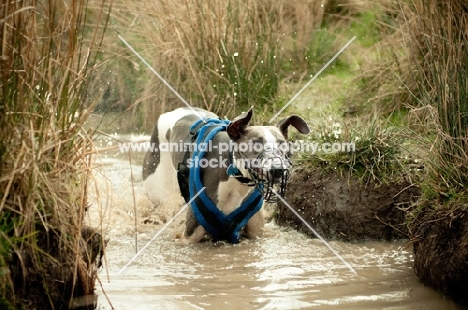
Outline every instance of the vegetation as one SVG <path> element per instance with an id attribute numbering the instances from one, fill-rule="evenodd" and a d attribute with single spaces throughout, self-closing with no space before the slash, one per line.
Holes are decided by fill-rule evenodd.
<path id="1" fill-rule="evenodd" d="M 352 23 L 345 18 L 340 18 L 334 23 L 331 16 L 337 10 L 332 3 L 324 5 L 319 1 L 253 1 L 249 0 L 211 1 L 191 0 L 181 3 L 164 0 L 159 2 L 145 1 L 136 3 L 116 2 L 111 19 L 112 35 L 105 40 L 104 49 L 110 57 L 101 74 L 96 75 L 96 82 L 92 91 L 100 93 L 101 99 L 97 109 L 102 112 L 109 109 L 127 111 L 132 117 L 134 126 L 149 133 L 157 116 L 162 112 L 181 106 L 180 100 L 129 51 L 115 36 L 120 33 L 190 104 L 212 110 L 222 116 L 231 117 L 253 105 L 256 109 L 257 122 L 267 119 L 289 99 L 289 89 L 283 88 L 285 84 L 301 85 L 318 71 L 353 35 L 354 30 L 357 34 L 370 24 Z M 324 74 L 350 68 L 349 56 L 343 55 L 332 64 Z M 349 16 L 359 16 L 364 9 L 374 7 L 370 3 L 367 7 L 351 12 Z M 373 39 L 365 35 L 366 45 Z M 349 29 L 348 33 L 336 29 Z"/>
<path id="2" fill-rule="evenodd" d="M 414 206 L 408 209 L 408 227 L 415 255 L 415 271 L 421 281 L 461 303 L 468 304 L 468 300 L 466 296 L 468 271 L 466 264 L 468 257 L 468 227 L 466 223 L 468 195 L 468 107 L 467 85 L 468 57 L 468 4 L 461 0 L 438 1 L 434 0 L 427 1 L 417 0 L 404 1 L 399 0 L 392 3 L 388 10 L 395 21 L 394 26 L 386 30 L 387 35 L 381 44 L 387 48 L 387 52 L 382 53 L 382 65 L 377 65 L 363 75 L 363 88 L 368 98 L 367 103 L 381 103 L 387 112 L 397 109 L 407 112 L 410 134 L 406 138 L 424 161 L 425 173 L 419 184 L 422 190 L 422 197 Z"/>
<path id="3" fill-rule="evenodd" d="M 359 88 L 350 101 L 362 115 L 376 113 L 387 116 L 392 123 L 408 129 L 405 139 L 410 145 L 406 153 L 414 153 L 410 156 L 423 157 L 428 173 L 421 186 L 427 198 L 443 201 L 454 199 L 466 200 L 467 169 L 467 122 L 468 118 L 466 73 L 468 68 L 467 33 L 467 6 L 464 1 L 453 0 L 443 3 L 439 1 L 400 0 L 385 2 L 375 16 L 381 40 L 369 47 L 375 60 L 362 66 L 362 71 L 357 80 Z"/>
<path id="4" fill-rule="evenodd" d="M 423 185 L 426 198 L 443 201 L 460 198 L 465 201 L 468 178 L 467 163 L 468 116 L 467 75 L 468 66 L 467 33 L 468 19 L 467 4 L 463 1 L 453 0 L 445 2 L 412 0 L 410 1 L 395 1 L 387 8 L 385 16 L 395 16 L 392 23 L 382 24 L 382 32 L 387 33 L 383 39 L 379 51 L 383 51 L 379 59 L 380 63 L 376 63 L 361 76 L 363 93 L 367 94 L 367 104 L 379 103 L 381 113 L 395 113 L 397 109 L 407 115 L 407 121 L 411 131 L 407 138 L 420 151 L 418 155 L 424 157 L 428 173 Z"/>
<path id="5" fill-rule="evenodd" d="M 66 305 L 71 306 L 74 296 L 89 295 L 93 294 L 98 264 L 94 264 L 98 253 L 94 251 L 101 246 L 99 235 L 83 226 L 83 217 L 87 207 L 87 186 L 91 168 L 91 159 L 94 149 L 91 136 L 82 127 L 90 112 L 84 104 L 83 98 L 88 86 L 90 72 L 94 69 L 96 51 L 102 36 L 105 23 L 105 4 L 94 7 L 88 6 L 86 1 L 75 0 L 66 2 L 40 1 L 7 1 L 0 6 L 0 37 L 2 37 L 0 67 L 0 241 L 0 308 L 5 309 L 41 309 L 62 308 Z"/>
<path id="6" fill-rule="evenodd" d="M 468 100 L 467 93 L 468 47 L 468 7 L 464 0 L 393 0 L 374 2 L 284 0 L 144 1 L 115 1 L 109 20 L 111 31 L 103 37 L 109 4 L 74 0 L 66 3 L 49 1 L 25 2 L 8 2 L 0 6 L 0 34 L 2 38 L 0 66 L 0 283 L 0 307 L 13 309 L 23 303 L 24 307 L 49 308 L 68 302 L 73 296 L 92 294 L 96 270 L 92 263 L 97 254 L 84 253 L 88 240 L 100 240 L 93 231 L 83 227 L 83 216 L 87 206 L 87 188 L 94 149 L 91 133 L 84 130 L 83 125 L 92 111 L 129 113 L 133 130 L 150 131 L 160 113 L 182 105 L 180 101 L 116 37 L 120 34 L 189 102 L 229 118 L 252 105 L 256 108 L 256 124 L 267 120 L 355 34 L 358 38 L 304 93 L 288 110 L 303 114 L 312 125 L 311 143 L 354 142 L 355 152 L 303 152 L 297 158 L 307 164 L 357 174 L 365 182 L 381 183 L 401 176 L 404 156 L 422 157 L 426 172 L 420 184 L 423 197 L 410 214 L 410 225 L 423 225 L 425 221 L 418 217 L 421 211 L 448 207 L 455 209 L 468 202 Z M 319 113 L 325 102 L 330 105 L 330 117 Z M 40 284 L 50 277 L 58 277 L 56 281 Z"/>
<path id="7" fill-rule="evenodd" d="M 311 133 L 308 138 L 310 143 L 318 146 L 317 151 L 308 150 L 299 154 L 298 160 L 312 166 L 319 166 L 326 170 L 334 169 L 342 173 L 358 175 L 364 183 L 380 184 L 390 181 L 394 181 L 404 176 L 405 171 L 400 160 L 401 152 L 400 147 L 405 138 L 400 129 L 395 128 L 377 116 L 373 116 L 369 119 L 343 118 L 337 116 L 325 115 L 311 124 Z"/>
<path id="8" fill-rule="evenodd" d="M 461 199 L 467 202 L 468 196 L 466 190 L 468 183 L 468 93 L 467 75 L 468 71 L 468 34 L 466 30 L 468 26 L 468 6 L 465 1 L 452 0 L 442 5 L 436 1 L 423 2 L 419 1 L 410 2 L 408 11 L 413 13 L 409 16 L 405 16 L 406 20 L 413 19 L 415 27 L 408 28 L 410 38 L 413 44 L 409 46 L 409 53 L 412 57 L 410 64 L 413 73 L 405 82 L 406 87 L 412 94 L 416 94 L 413 105 L 417 108 L 422 107 L 427 111 L 431 126 L 429 139 L 425 139 L 433 147 L 428 164 L 429 171 L 427 182 L 432 186 L 442 201 L 454 199 Z M 437 10 L 438 14 L 431 14 Z"/>

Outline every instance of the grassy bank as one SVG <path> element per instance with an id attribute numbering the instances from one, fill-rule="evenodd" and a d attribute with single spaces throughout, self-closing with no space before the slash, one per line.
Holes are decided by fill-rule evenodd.
<path id="1" fill-rule="evenodd" d="M 374 185 L 397 181 L 408 174 L 406 162 L 403 157 L 402 144 L 405 140 L 405 133 L 403 129 L 392 126 L 388 119 L 377 116 L 344 118 L 337 115 L 330 114 L 311 121 L 311 133 L 308 137 L 311 143 L 317 143 L 321 146 L 329 145 L 329 148 L 319 148 L 317 152 L 306 151 L 299 154 L 297 160 L 303 162 L 311 167 L 320 167 L 324 170 L 334 170 L 339 174 L 349 177 L 353 175 L 358 177 L 364 185 L 370 183 Z"/>
<path id="2" fill-rule="evenodd" d="M 466 222 L 468 199 L 468 74 L 468 5 L 465 1 L 452 0 L 442 3 L 435 1 L 415 1 L 408 3 L 405 18 L 412 27 L 408 27 L 408 36 L 412 44 L 408 45 L 411 58 L 409 65 L 412 70 L 405 85 L 414 98 L 412 111 L 419 112 L 419 119 L 428 129 L 422 133 L 418 142 L 427 149 L 427 173 L 422 185 L 423 195 L 411 214 L 409 226 L 415 254 L 415 271 L 422 282 L 453 298 L 461 303 L 468 304 L 468 299 L 466 295 L 468 272 L 468 226 Z"/>
<path id="3" fill-rule="evenodd" d="M 0 37 L 2 37 L 0 67 L 0 115 L 0 309 L 55 309 L 73 306 L 73 297 L 93 294 L 97 267 L 97 250 L 100 246 L 99 235 L 83 226 L 83 217 L 87 207 L 87 187 L 94 148 L 90 135 L 82 126 L 90 112 L 84 104 L 84 95 L 88 89 L 90 72 L 95 69 L 97 49 L 104 31 L 107 5 L 101 4 L 92 5 L 85 1 L 76 0 L 67 2 L 40 1 L 6 2 L 0 8 Z"/>
<path id="4" fill-rule="evenodd" d="M 393 115 L 390 119 L 397 124 L 408 128 L 408 132 L 405 136 L 410 145 L 406 152 L 423 158 L 425 162 L 426 174 L 421 185 L 423 190 L 423 200 L 429 200 L 436 204 L 454 201 L 465 202 L 467 197 L 468 170 L 467 144 L 468 132 L 467 84 L 468 56 L 467 46 L 468 38 L 466 31 L 468 8 L 464 1 L 452 0 L 447 2 L 414 0 L 402 1 L 388 1 L 379 24 L 383 40 L 373 47 L 379 57 L 365 69 L 358 78 L 360 90 L 362 111 L 376 111 L 384 115 Z M 382 23 L 390 17 L 391 22 Z"/>
<path id="5" fill-rule="evenodd" d="M 408 210 L 408 227 L 415 254 L 415 271 L 421 281 L 462 303 L 468 303 L 466 296 L 468 272 L 466 262 L 468 258 L 468 227 L 466 223 L 468 196 L 468 94 L 467 78 L 468 70 L 468 6 L 466 1 L 455 0 L 445 1 L 398 0 L 389 2 L 386 8 L 387 16 L 392 16 L 392 22 L 380 27 L 385 35 L 377 48 L 380 60 L 372 65 L 360 76 L 363 98 L 363 104 L 367 111 L 374 109 L 386 114 L 398 111 L 403 118 L 408 131 L 404 152 L 422 159 L 423 173 L 417 184 L 421 189 L 421 198 Z"/>

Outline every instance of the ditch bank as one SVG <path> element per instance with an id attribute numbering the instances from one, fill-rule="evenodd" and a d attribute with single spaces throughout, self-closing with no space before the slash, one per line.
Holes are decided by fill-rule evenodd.
<path id="1" fill-rule="evenodd" d="M 94 293 L 98 269 L 101 267 L 105 243 L 100 235 L 95 229 L 84 226 L 81 230 L 81 237 L 78 243 L 79 247 L 76 252 L 70 248 L 60 248 L 60 243 L 57 236 L 57 232 L 52 229 L 45 231 L 38 231 L 37 248 L 32 249 L 26 247 L 13 254 L 10 266 L 11 281 L 14 285 L 14 304 L 0 300 L 0 309 L 60 309 L 91 310 L 96 309 L 97 297 Z"/>
<path id="2" fill-rule="evenodd" d="M 409 226 L 411 241 L 413 242 L 414 258 L 414 269 L 416 274 L 422 283 L 433 288 L 447 296 L 462 304 L 468 305 L 468 204 L 462 205 L 451 205 L 434 208 L 429 205 L 424 206 L 423 210 L 416 217 Z"/>
<path id="3" fill-rule="evenodd" d="M 366 185 L 357 177 L 353 175 L 349 176 L 340 174 L 337 170 L 324 170 L 320 168 L 313 168 L 302 166 L 298 166 L 291 177 L 286 194 L 286 201 L 323 237 L 327 239 L 348 241 L 371 240 L 384 240 L 405 239 L 409 236 L 406 221 L 406 209 L 415 202 L 419 194 L 419 189 L 413 184 L 406 180 L 397 182 L 378 185 L 372 182 Z M 277 221 L 279 225 L 293 227 L 306 234 L 314 237 L 312 232 L 290 211 L 288 207 L 280 203 L 278 207 Z"/>

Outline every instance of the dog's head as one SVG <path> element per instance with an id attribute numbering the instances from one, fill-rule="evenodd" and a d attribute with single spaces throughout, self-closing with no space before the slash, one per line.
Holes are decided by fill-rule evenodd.
<path id="1" fill-rule="evenodd" d="M 301 134 L 307 134 L 310 130 L 306 122 L 300 116 L 292 115 L 279 121 L 275 126 L 250 126 L 249 123 L 252 117 L 252 108 L 234 119 L 227 128 L 228 137 L 234 142 L 235 147 L 233 151 L 234 157 L 234 163 L 241 172 L 243 176 L 251 179 L 263 193 L 264 198 L 269 201 L 276 200 L 276 195 L 272 192 L 272 188 L 282 196 L 284 195 L 287 181 L 291 167 L 290 157 L 290 145 L 288 141 L 288 130 L 289 126 L 296 128 Z"/>

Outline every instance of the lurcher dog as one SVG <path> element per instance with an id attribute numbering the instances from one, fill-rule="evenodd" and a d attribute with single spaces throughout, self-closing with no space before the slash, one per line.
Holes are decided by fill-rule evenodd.
<path id="1" fill-rule="evenodd" d="M 277 193 L 283 195 L 291 166 L 289 158 L 288 127 L 292 126 L 304 135 L 310 131 L 307 124 L 300 116 L 292 115 L 279 121 L 276 126 L 253 126 L 249 124 L 253 113 L 252 108 L 238 116 L 232 121 L 220 120 L 216 114 L 200 109 L 180 108 L 161 115 L 153 131 L 150 142 L 154 148 L 147 153 L 143 165 L 143 177 L 148 197 L 157 204 L 164 203 L 166 197 L 175 191 L 183 195 L 186 201 L 192 200 L 187 212 L 185 231 L 182 238 L 186 243 L 195 243 L 201 241 L 206 235 L 216 239 L 224 239 L 234 243 L 239 242 L 241 230 L 247 238 L 254 239 L 263 235 L 264 220 L 263 199 L 273 200 Z"/>

